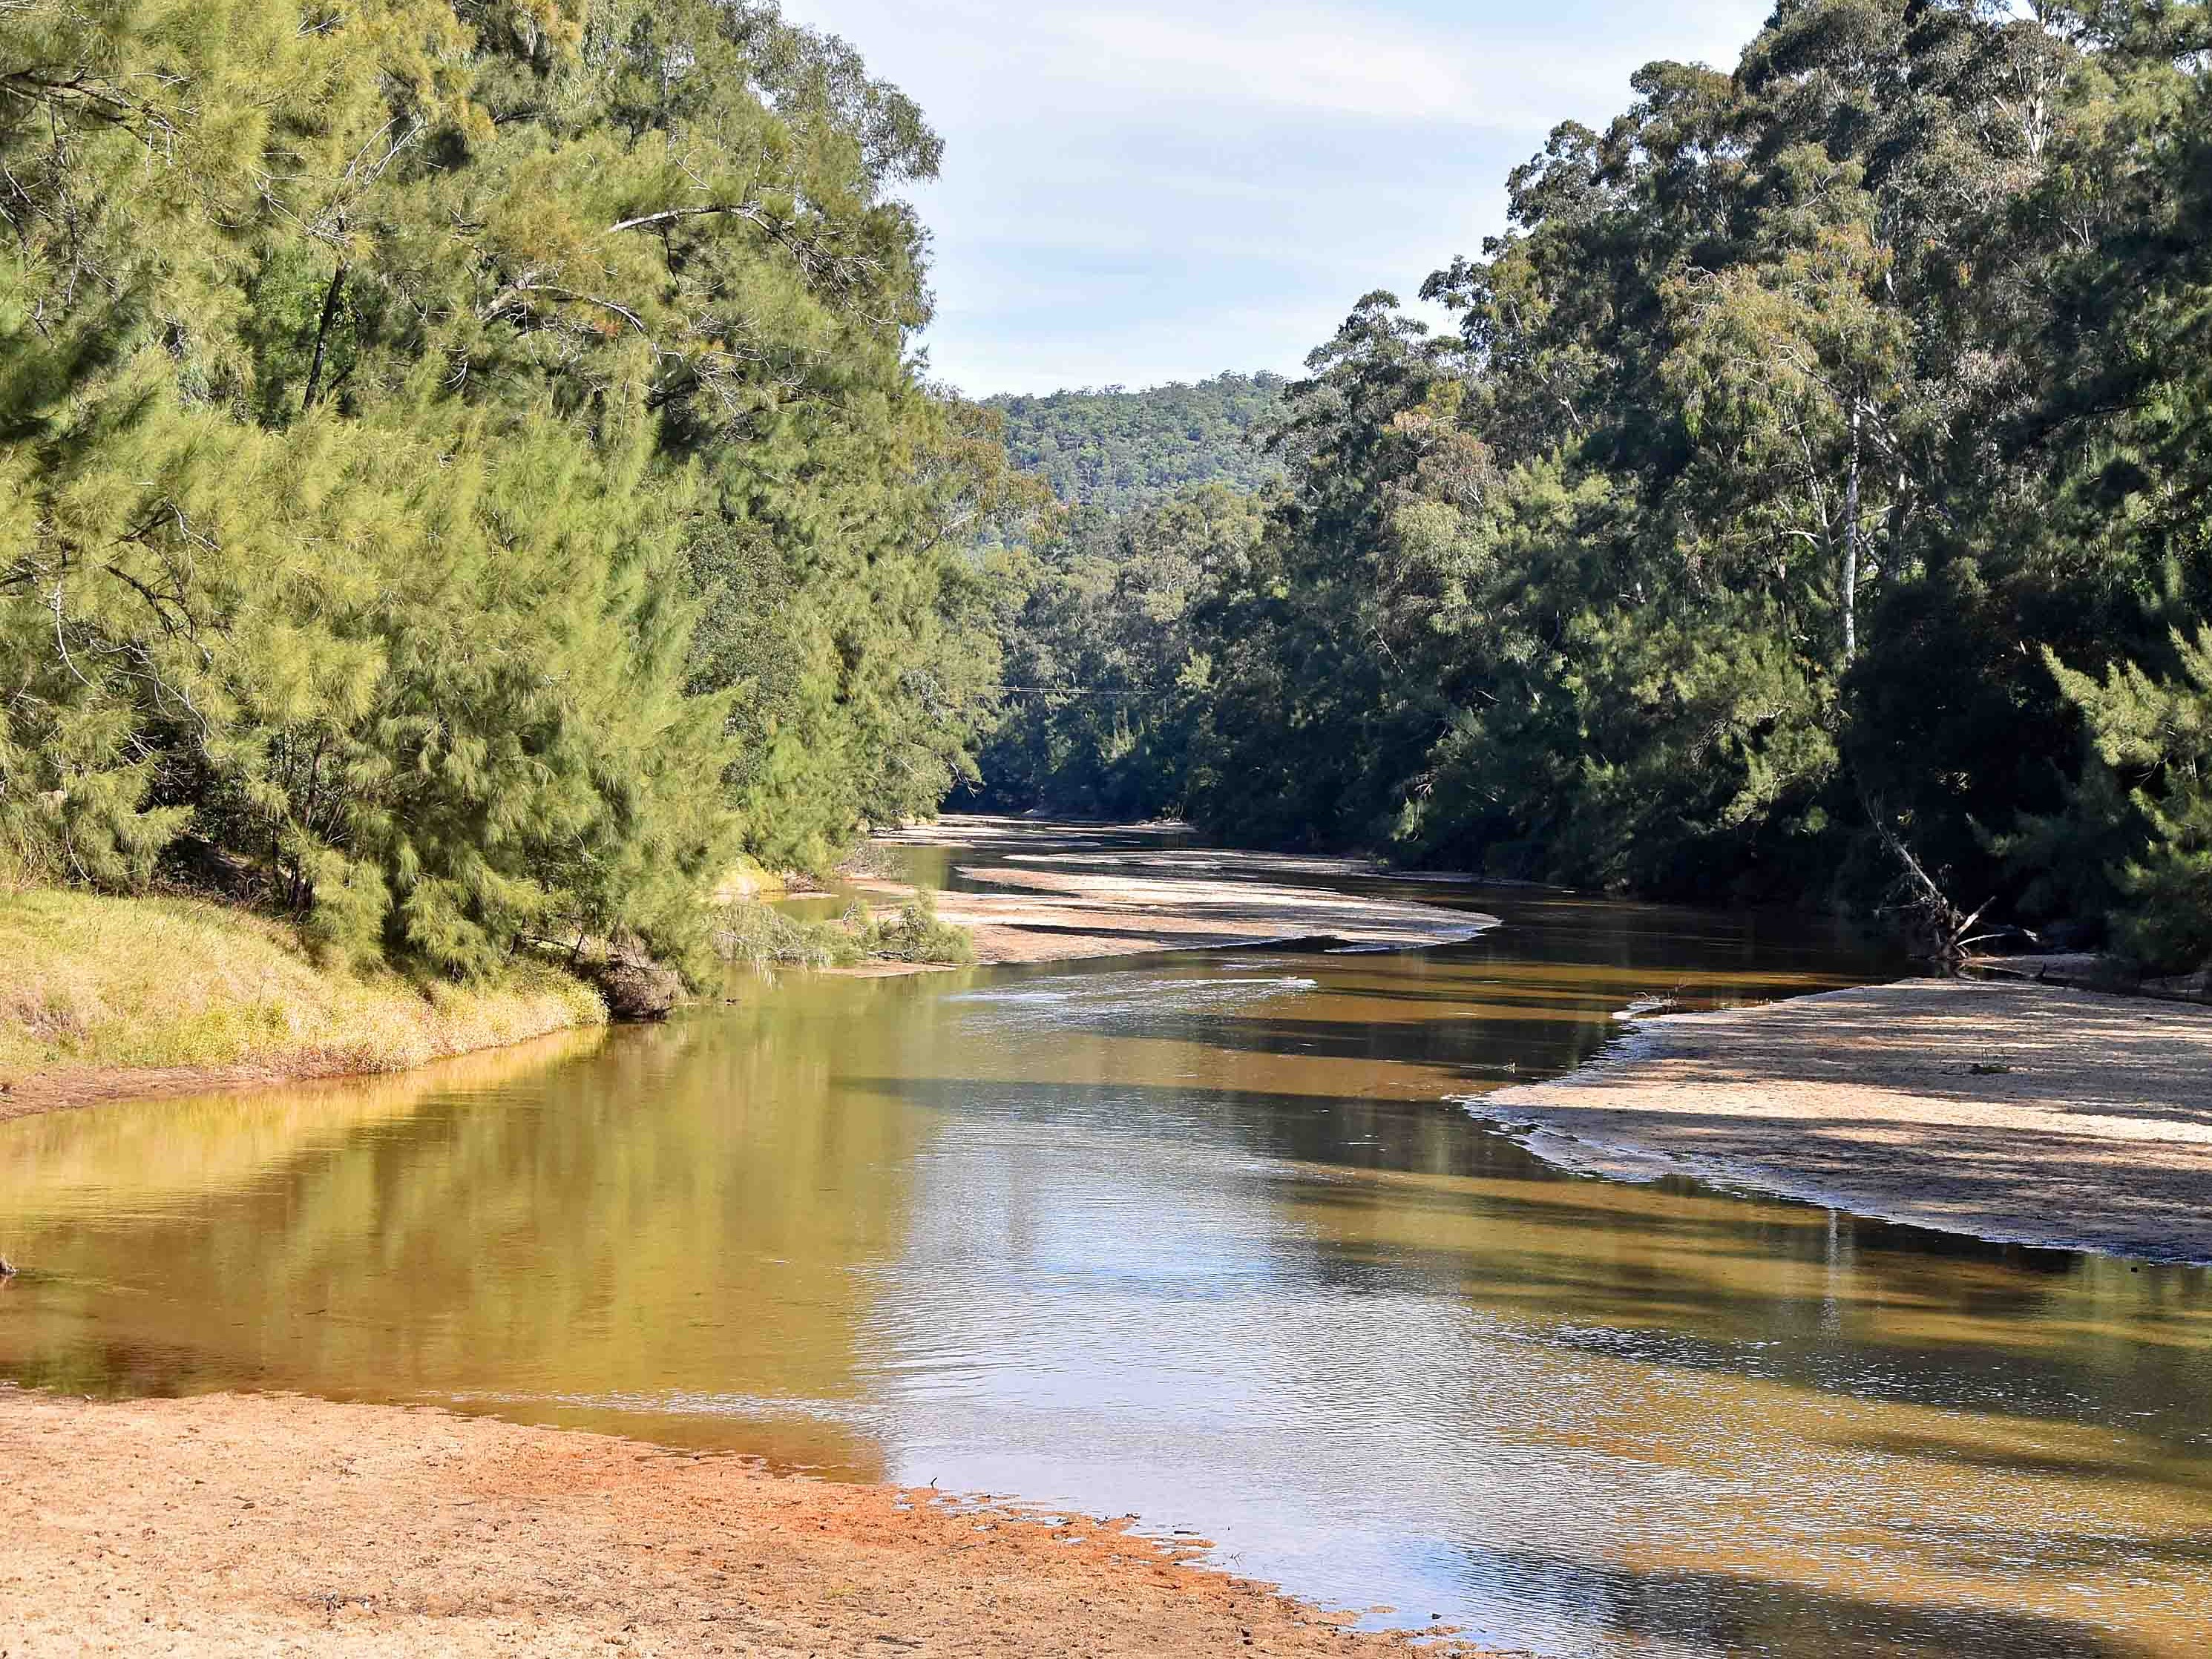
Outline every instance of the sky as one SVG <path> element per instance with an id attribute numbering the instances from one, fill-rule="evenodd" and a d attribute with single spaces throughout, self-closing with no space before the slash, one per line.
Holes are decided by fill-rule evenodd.
<path id="1" fill-rule="evenodd" d="M 1772 0 L 783 0 L 787 17 L 851 41 L 876 73 L 913 95 L 947 143 L 942 178 L 912 192 L 932 238 L 936 316 L 924 339 L 931 378 L 974 395 L 1196 380 L 1229 369 L 1293 373 L 1367 291 L 1386 287 L 1411 301 L 1428 273 L 1504 227 L 1504 177 L 1564 118 L 1601 126 L 1632 100 L 1628 77 L 1641 64 L 1663 57 L 1731 67 Z"/>

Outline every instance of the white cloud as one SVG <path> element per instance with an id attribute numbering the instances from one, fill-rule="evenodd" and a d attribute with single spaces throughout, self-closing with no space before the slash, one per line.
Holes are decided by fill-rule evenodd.
<path id="1" fill-rule="evenodd" d="M 1226 368 L 1292 369 L 1368 288 L 1413 291 L 1425 275 L 1503 225 L 1504 174 L 1565 118 L 1600 125 L 1627 105 L 1632 70 L 1658 56 L 1729 64 L 1763 19 L 1771 0 L 1710 0 L 1663 7 L 1633 0 L 784 0 L 793 20 L 844 35 L 880 73 L 916 97 L 948 142 L 945 179 L 916 196 L 934 238 L 939 317 L 928 339 L 936 373 L 974 392 L 1203 376 Z"/>
<path id="2" fill-rule="evenodd" d="M 1180 108 L 1195 115 L 1256 103 L 1327 115 L 1547 128 L 1566 104 L 1626 98 L 1627 75 L 1656 56 L 1729 63 L 1765 9 L 1765 0 L 1709 0 L 1703 4 L 1652 7 L 1625 0 L 1556 0 L 1547 5 L 1395 0 L 1358 6 L 1218 0 L 1201 8 L 1131 1 L 1073 6 L 1030 5 L 1012 0 L 939 0 L 923 9 L 880 0 L 791 0 L 785 9 L 794 19 L 841 33 L 896 77 L 920 68 L 919 77 L 1008 108 L 1091 111 L 1115 108 L 1139 119 Z"/>
<path id="3" fill-rule="evenodd" d="M 1087 66 L 1086 78 L 1141 88 L 1148 102 L 1175 95 L 1218 104 L 1258 100 L 1310 112 L 1405 118 L 1464 119 L 1469 86 L 1462 65 L 1439 55 L 1403 28 L 1383 28 L 1346 14 L 1277 9 L 1264 15 L 1221 8 L 1203 23 L 1188 15 L 1121 7 L 1048 13 L 1044 26 Z"/>

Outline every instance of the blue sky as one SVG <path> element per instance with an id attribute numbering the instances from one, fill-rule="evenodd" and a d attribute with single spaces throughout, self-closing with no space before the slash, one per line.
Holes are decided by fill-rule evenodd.
<path id="1" fill-rule="evenodd" d="M 1234 369 L 1291 372 L 1369 289 L 1389 287 L 1410 300 L 1426 273 L 1503 227 L 1504 177 L 1560 118 L 1601 124 L 1629 102 L 1628 75 L 1655 57 L 1730 65 L 1769 11 L 1771 0 L 1703 0 L 1672 6 L 1613 0 L 784 0 L 787 16 L 851 40 L 872 68 L 916 98 L 948 143 L 943 178 L 915 196 L 933 237 L 938 317 L 926 339 L 933 376 L 975 395 L 1089 385 L 1146 386 Z"/>

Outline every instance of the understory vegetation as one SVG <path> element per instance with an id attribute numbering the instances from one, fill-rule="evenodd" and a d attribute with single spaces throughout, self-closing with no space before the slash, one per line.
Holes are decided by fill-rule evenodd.
<path id="1" fill-rule="evenodd" d="M 1602 131 L 1566 123 L 1509 180 L 1510 228 L 1424 285 L 1461 323 L 1437 337 L 1382 292 L 1367 296 L 1281 398 L 1266 441 L 1285 482 L 1231 497 L 1206 488 L 1071 521 L 1036 549 L 1031 584 L 1004 628 L 1015 696 L 988 753 L 986 800 L 1085 811 L 1179 811 L 1232 842 L 1382 848 L 1405 860 L 1635 892 L 1893 911 L 1943 951 L 2002 916 L 2086 944 L 2105 934 L 2146 964 L 2187 969 L 2212 955 L 2212 13 L 2179 0 L 2008 8 L 1957 0 L 1782 0 L 1732 72 L 1662 62 L 1636 76 L 1634 105 Z"/>
<path id="2" fill-rule="evenodd" d="M 780 967 L 849 968 L 872 962 L 929 966 L 963 966 L 975 961 L 975 944 L 967 931 L 938 919 L 932 897 L 925 890 L 903 902 L 894 912 L 878 917 L 864 901 L 854 900 L 836 919 L 806 921 L 764 902 L 743 900 L 720 906 L 714 913 L 714 945 L 726 962 L 757 971 L 769 972 Z"/>

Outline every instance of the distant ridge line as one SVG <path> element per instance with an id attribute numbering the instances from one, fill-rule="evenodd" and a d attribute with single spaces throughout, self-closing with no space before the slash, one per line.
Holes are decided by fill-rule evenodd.
<path id="1" fill-rule="evenodd" d="M 1261 436 L 1279 410 L 1286 380 L 1278 374 L 1230 372 L 1206 380 L 1133 391 L 1117 386 L 1066 390 L 1043 394 L 1004 393 L 983 400 L 1005 420 L 1007 450 L 1017 468 L 1042 479 L 1063 503 L 1120 512 L 1146 507 L 1188 488 L 1216 483 L 1246 491 L 1260 489 L 1283 475 L 1280 464 L 1262 450 Z"/>

